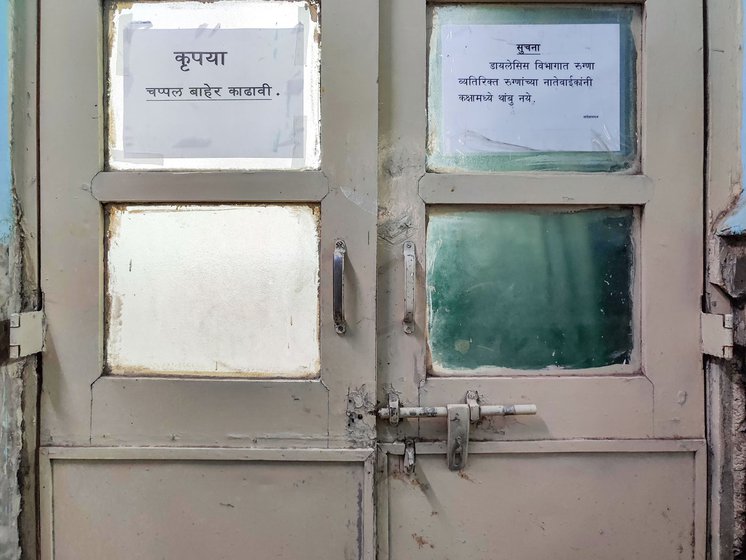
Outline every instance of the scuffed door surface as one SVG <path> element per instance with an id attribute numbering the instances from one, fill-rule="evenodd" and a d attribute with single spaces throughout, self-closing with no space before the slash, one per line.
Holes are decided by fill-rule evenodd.
<path id="1" fill-rule="evenodd" d="M 409 477 L 399 470 L 399 457 L 389 459 L 390 533 L 390 560 L 416 559 L 441 560 L 451 559 L 492 560 L 503 558 L 514 560 L 644 559 L 671 560 L 693 557 L 694 489 L 694 461 L 691 453 L 554 453 L 505 456 L 470 454 L 468 468 L 459 474 L 449 471 L 441 455 L 417 456 L 416 475 Z"/>
<path id="2" fill-rule="evenodd" d="M 257 560 L 338 559 L 359 558 L 362 535 L 360 512 L 363 480 L 363 466 L 338 463 L 257 463 L 210 461 L 95 462 L 57 461 L 54 465 L 54 560 L 191 560 L 246 559 Z"/>

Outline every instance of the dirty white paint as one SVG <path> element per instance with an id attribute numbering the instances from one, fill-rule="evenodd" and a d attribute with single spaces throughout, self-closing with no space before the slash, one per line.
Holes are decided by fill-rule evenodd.
<path id="1" fill-rule="evenodd" d="M 130 3 L 111 12 L 111 51 L 109 61 L 109 166 L 114 169 L 311 169 L 319 167 L 319 52 L 317 15 L 306 2 L 221 1 L 208 3 L 196 2 Z"/>
<path id="2" fill-rule="evenodd" d="M 274 205 L 194 206 L 137 206 L 115 207 L 110 210 L 107 261 L 107 365 L 113 374 L 187 374 L 208 376 L 287 377 L 315 377 L 319 372 L 319 216 L 316 208 L 303 205 L 278 206 Z"/>

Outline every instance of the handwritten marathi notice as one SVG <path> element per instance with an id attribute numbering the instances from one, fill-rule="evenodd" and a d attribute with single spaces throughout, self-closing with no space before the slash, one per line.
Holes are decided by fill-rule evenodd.
<path id="1" fill-rule="evenodd" d="M 620 29 L 619 24 L 535 25 L 445 25 L 440 28 L 442 113 L 439 117 L 441 151 L 443 155 L 508 152 L 544 151 L 620 151 Z"/>
<path id="2" fill-rule="evenodd" d="M 123 54 L 124 84 L 123 133 L 125 159 L 140 160 L 171 158 L 304 158 L 305 152 L 304 87 L 304 37 L 302 24 L 294 28 L 268 29 L 154 29 L 133 23 L 129 28 Z"/>

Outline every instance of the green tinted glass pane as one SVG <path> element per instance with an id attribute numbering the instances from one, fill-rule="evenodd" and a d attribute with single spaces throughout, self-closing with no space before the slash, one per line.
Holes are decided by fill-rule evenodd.
<path id="1" fill-rule="evenodd" d="M 427 275 L 429 347 L 435 371 L 470 369 L 489 366 L 519 369 L 541 369 L 551 367 L 578 369 L 629 363 L 633 345 L 632 313 L 633 213 L 631 209 L 586 209 L 582 210 L 439 210 L 430 212 L 427 235 Z"/>
<path id="2" fill-rule="evenodd" d="M 640 9 L 634 6 L 542 6 L 481 4 L 432 6 L 429 11 L 430 22 L 428 88 L 428 169 L 435 172 L 532 170 L 606 172 L 635 168 L 639 160 L 637 150 L 637 53 L 636 40 L 640 34 Z"/>

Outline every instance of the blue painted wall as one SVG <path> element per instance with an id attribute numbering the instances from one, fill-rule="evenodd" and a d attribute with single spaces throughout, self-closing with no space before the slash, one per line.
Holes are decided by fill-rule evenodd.
<path id="1" fill-rule="evenodd" d="M 11 180 L 10 155 L 9 96 L 9 61 L 10 39 L 9 5 L 11 0 L 0 0 L 0 244 L 7 244 L 10 239 L 13 221 L 13 204 Z"/>
<path id="2" fill-rule="evenodd" d="M 717 233 L 723 235 L 740 236 L 746 234 L 746 191 L 742 190 L 738 205 L 730 212 L 726 215 L 718 228 Z M 741 93 L 742 97 L 741 126 L 741 158 L 742 184 L 744 181 L 744 172 L 746 169 L 746 63 L 746 55 L 742 62 L 742 86 Z M 742 17 L 742 43 L 746 37 L 746 17 Z M 742 14 L 746 14 L 746 0 L 742 0 Z"/>
<path id="3" fill-rule="evenodd" d="M 746 61 L 746 56 L 744 56 L 742 62 L 742 88 L 741 92 L 742 96 L 741 127 L 741 158 L 742 170 L 746 169 L 744 165 L 746 161 L 746 110 L 742 110 L 746 107 L 746 71 L 744 71 L 744 61 Z M 746 34 L 746 17 L 743 16 L 746 14 L 746 0 L 742 0 L 742 45 Z"/>
<path id="4" fill-rule="evenodd" d="M 20 507 L 20 494 L 18 479 L 22 440 L 22 429 L 18 415 L 21 408 L 22 383 L 16 371 L 11 371 L 12 366 L 0 366 L 0 560 L 20 560 L 20 548 L 18 527 Z M 11 286 L 10 277 L 9 246 L 12 241 L 14 218 L 10 163 L 9 96 L 9 70 L 11 2 L 16 0 L 0 0 L 0 320 L 7 319 Z"/>

